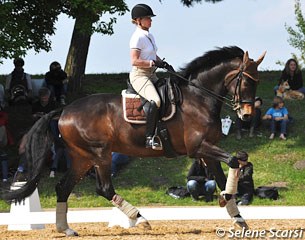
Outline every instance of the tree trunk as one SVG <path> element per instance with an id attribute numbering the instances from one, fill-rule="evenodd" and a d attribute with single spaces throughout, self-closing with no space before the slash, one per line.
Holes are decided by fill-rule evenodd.
<path id="1" fill-rule="evenodd" d="M 85 73 L 86 62 L 88 53 L 91 36 L 90 32 L 80 31 L 80 26 L 82 21 L 82 17 L 76 19 L 72 36 L 70 45 L 69 50 L 66 61 L 65 70 L 68 76 L 69 82 L 69 92 L 78 92 L 81 88 L 81 83 Z"/>

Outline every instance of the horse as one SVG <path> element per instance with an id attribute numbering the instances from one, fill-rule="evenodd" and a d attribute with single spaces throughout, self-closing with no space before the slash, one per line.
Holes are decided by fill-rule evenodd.
<path id="1" fill-rule="evenodd" d="M 55 187 L 57 197 L 56 212 L 56 230 L 68 236 L 78 236 L 77 232 L 69 227 L 67 220 L 67 200 L 75 185 L 82 179 L 89 169 L 94 167 L 96 172 L 96 190 L 97 194 L 104 197 L 126 214 L 134 226 L 150 229 L 150 223 L 141 215 L 140 211 L 115 192 L 111 179 L 111 152 L 119 152 L 130 156 L 143 157 L 159 157 L 164 155 L 164 150 L 159 151 L 145 148 L 145 125 L 137 125 L 126 122 L 123 118 L 122 100 L 120 94 L 98 93 L 76 100 L 62 109 L 51 112 L 36 122 L 27 134 L 28 140 L 26 148 L 26 155 L 29 162 L 29 174 L 27 183 L 18 190 L 6 190 L 1 195 L 2 199 L 9 200 L 20 200 L 30 195 L 37 186 L 50 144 L 49 123 L 54 116 L 59 116 L 59 130 L 69 152 L 73 164 Z M 179 87 L 183 96 L 183 100 L 172 118 L 166 122 L 168 131 L 174 151 L 179 155 L 185 155 L 191 158 L 203 158 L 217 176 L 217 182 L 221 189 L 220 206 L 226 206 L 229 215 L 239 227 L 248 227 L 246 222 L 239 213 L 234 198 L 237 188 L 239 163 L 236 157 L 216 146 L 222 136 L 220 115 L 223 104 L 228 104 L 235 110 L 240 118 L 244 120 L 250 119 L 254 112 L 254 102 L 257 85 L 259 80 L 257 67 L 263 60 L 265 53 L 260 56 L 257 61 L 249 58 L 249 54 L 236 46 L 229 46 L 209 51 L 189 63 L 176 74 L 179 79 Z M 219 162 L 224 162 L 230 167 L 227 181 Z M 227 94 L 233 96 L 228 99 Z"/>

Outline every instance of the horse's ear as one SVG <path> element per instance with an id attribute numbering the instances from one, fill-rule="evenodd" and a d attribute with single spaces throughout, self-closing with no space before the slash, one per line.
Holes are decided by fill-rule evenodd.
<path id="1" fill-rule="evenodd" d="M 262 62 L 266 54 L 266 50 L 258 59 L 256 62 L 258 66 L 261 62 Z"/>
<path id="2" fill-rule="evenodd" d="M 246 63 L 249 59 L 249 55 L 247 50 L 244 54 L 243 59 L 243 63 Z"/>

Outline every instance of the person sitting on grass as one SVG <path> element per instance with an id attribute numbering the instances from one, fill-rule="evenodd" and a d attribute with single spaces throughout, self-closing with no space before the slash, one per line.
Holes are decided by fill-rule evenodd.
<path id="1" fill-rule="evenodd" d="M 264 120 L 268 120 L 270 122 L 270 126 L 271 134 L 269 138 L 270 139 L 274 139 L 277 127 L 278 128 L 280 128 L 280 134 L 279 138 L 283 140 L 286 140 L 286 135 L 288 120 L 289 122 L 288 115 L 288 111 L 286 107 L 284 107 L 284 102 L 282 98 L 277 96 L 274 98 L 272 107 L 268 109 L 266 113 L 263 117 L 262 119 Z"/>
<path id="2" fill-rule="evenodd" d="M 194 201 L 198 201 L 200 196 L 204 196 L 207 203 L 213 201 L 213 193 L 215 192 L 216 188 L 216 182 L 214 179 L 214 177 L 209 170 L 206 164 L 202 158 L 197 158 L 193 163 L 189 171 L 187 178 L 187 189 L 191 196 Z"/>
<path id="3" fill-rule="evenodd" d="M 238 190 L 237 197 L 241 198 L 237 202 L 238 205 L 249 205 L 251 202 L 253 198 L 254 192 L 253 169 L 253 165 L 252 163 L 248 161 L 248 155 L 247 153 L 243 151 L 239 151 L 238 153 L 237 151 L 236 158 L 238 159 L 240 171 L 239 173 Z"/>

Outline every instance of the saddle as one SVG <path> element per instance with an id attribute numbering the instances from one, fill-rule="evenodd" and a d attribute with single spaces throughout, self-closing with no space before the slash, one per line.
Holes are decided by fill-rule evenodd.
<path id="1" fill-rule="evenodd" d="M 160 97 L 161 101 L 161 105 L 159 109 L 159 116 L 160 120 L 165 121 L 171 119 L 174 115 L 176 111 L 176 106 L 181 104 L 182 95 L 180 89 L 176 83 L 169 78 L 160 78 L 155 84 L 156 89 Z M 135 91 L 132 86 L 128 78 L 127 83 L 127 89 L 123 90 L 121 94 L 122 94 L 123 109 L 124 117 L 125 121 L 135 124 L 146 124 L 146 114 L 148 110 L 149 106 L 149 102 Z"/>

